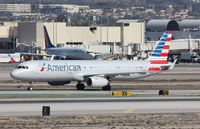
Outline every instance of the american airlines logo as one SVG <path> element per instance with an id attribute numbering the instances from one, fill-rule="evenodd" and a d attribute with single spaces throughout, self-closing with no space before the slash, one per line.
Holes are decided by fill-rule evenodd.
<path id="1" fill-rule="evenodd" d="M 40 70 L 42 73 L 45 69 L 45 63 L 44 63 Z"/>
<path id="2" fill-rule="evenodd" d="M 47 71 L 81 71 L 81 66 L 79 65 L 67 65 L 69 64 L 61 65 L 54 65 L 48 64 L 47 67 Z"/>

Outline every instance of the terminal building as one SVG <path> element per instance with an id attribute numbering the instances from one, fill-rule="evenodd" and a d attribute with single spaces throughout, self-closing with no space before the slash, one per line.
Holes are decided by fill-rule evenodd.
<path id="1" fill-rule="evenodd" d="M 16 51 L 16 46 L 17 30 L 18 26 L 17 22 L 1 22 L 0 25 L 0 53 L 12 53 Z"/>
<path id="2" fill-rule="evenodd" d="M 127 46 L 133 44 L 144 44 L 145 42 L 145 37 L 144 33 L 145 29 L 145 25 L 144 22 L 122 20 L 117 22 L 114 26 L 68 26 L 66 23 L 62 22 L 23 22 L 18 23 L 18 41 L 19 43 L 30 42 L 28 43 L 34 42 L 39 46 L 44 49 L 44 41 L 43 26 L 46 26 L 52 42 L 55 45 L 67 46 L 71 46 L 75 47 L 77 46 L 86 48 L 96 52 L 101 52 L 106 53 L 110 52 L 110 46 L 115 46 L 115 52 L 121 52 L 123 48 L 120 47 L 125 46 Z"/>
<path id="3" fill-rule="evenodd" d="M 45 25 L 50 36 L 51 41 L 55 45 L 63 47 L 83 47 L 92 51 L 102 53 L 124 54 L 127 55 L 140 56 L 145 58 L 152 49 L 154 48 L 155 44 L 166 30 L 173 31 L 173 40 L 171 46 L 171 53 L 178 54 L 183 51 L 199 51 L 200 45 L 200 20 L 185 20 L 181 21 L 169 20 L 151 20 L 145 23 L 137 20 L 120 20 L 112 25 L 114 26 L 70 26 L 64 22 L 18 22 L 14 23 L 10 22 L 2 22 L 0 25 L 0 31 L 2 32 L 0 35 L 0 40 L 5 39 L 1 41 L 13 43 L 17 42 L 16 45 L 17 47 L 29 44 L 30 48 L 36 47 L 41 49 L 45 49 L 44 38 L 43 26 Z M 28 50 L 25 46 L 23 50 Z M 6 37 L 9 40 L 5 41 Z M 12 45 L 15 46 L 15 44 Z"/>

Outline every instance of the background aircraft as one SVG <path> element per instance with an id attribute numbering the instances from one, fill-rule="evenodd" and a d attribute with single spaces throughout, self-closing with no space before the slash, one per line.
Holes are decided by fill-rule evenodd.
<path id="1" fill-rule="evenodd" d="M 7 62 L 12 63 L 20 62 L 20 53 L 1 53 L 0 56 L 0 62 L 4 62 L 4 63 L 6 62 L 9 63 Z"/>
<path id="2" fill-rule="evenodd" d="M 56 47 L 52 44 L 47 31 L 46 27 L 44 25 L 44 31 L 45 41 L 45 45 L 46 49 L 45 50 L 48 55 L 54 55 L 54 58 L 57 59 L 66 60 L 64 59 L 71 60 L 89 60 L 94 59 L 94 53 L 84 50 L 86 49 L 78 48 L 68 48 Z"/>
<path id="3" fill-rule="evenodd" d="M 131 60 L 117 60 L 113 61 L 99 60 L 53 60 L 46 61 L 44 60 L 38 61 L 30 61 L 24 62 L 20 64 L 11 72 L 11 76 L 16 79 L 32 82 L 33 81 L 45 81 L 51 84 L 57 85 L 61 85 L 69 83 L 72 81 L 76 81 L 78 82 L 76 86 L 77 90 L 82 90 L 85 88 L 85 84 L 88 86 L 99 86 L 103 88 L 103 90 L 111 90 L 110 81 L 116 79 L 135 79 L 152 75 L 159 73 L 165 70 L 172 69 L 175 63 L 168 62 L 167 59 L 169 51 L 169 47 L 172 35 L 172 32 L 165 32 L 148 59 L 135 61 Z"/>

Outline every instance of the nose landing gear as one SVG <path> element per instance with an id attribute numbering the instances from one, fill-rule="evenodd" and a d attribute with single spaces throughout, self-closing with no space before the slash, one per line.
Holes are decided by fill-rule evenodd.
<path id="1" fill-rule="evenodd" d="M 32 82 L 30 81 L 28 86 L 27 89 L 28 91 L 32 91 L 33 90 L 32 86 Z"/>

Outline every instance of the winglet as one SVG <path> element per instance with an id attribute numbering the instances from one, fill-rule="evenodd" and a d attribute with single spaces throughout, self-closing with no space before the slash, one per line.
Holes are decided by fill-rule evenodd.
<path id="1" fill-rule="evenodd" d="M 176 63 L 177 59 L 177 57 L 171 65 L 170 65 L 169 69 L 173 69 Z"/>
<path id="2" fill-rule="evenodd" d="M 52 55 L 50 59 L 50 60 L 54 60 L 55 55 Z"/>

